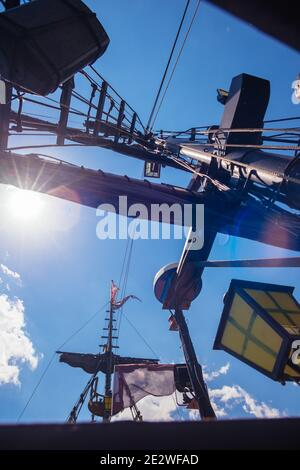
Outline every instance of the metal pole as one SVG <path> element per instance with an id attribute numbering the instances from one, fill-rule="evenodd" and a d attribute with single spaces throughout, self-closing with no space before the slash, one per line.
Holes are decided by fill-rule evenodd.
<path id="1" fill-rule="evenodd" d="M 9 83 L 5 82 L 6 91 L 5 92 L 5 104 L 0 104 L 0 150 L 6 150 L 8 145 L 9 129 L 10 117 L 13 88 Z M 20 0 L 7 0 L 4 3 L 5 11 L 15 7 L 20 6 Z"/>
<path id="2" fill-rule="evenodd" d="M 75 85 L 74 77 L 73 77 L 63 84 L 60 102 L 61 110 L 60 117 L 58 125 L 57 134 L 57 145 L 63 146 L 65 142 L 65 137 L 68 121 L 70 107 L 73 89 L 74 89 Z"/>
<path id="3" fill-rule="evenodd" d="M 105 409 L 103 418 L 103 422 L 109 422 L 111 417 L 111 407 L 107 408 L 107 400 L 111 399 L 112 395 L 111 384 L 112 373 L 111 372 L 113 364 L 113 353 L 112 349 L 113 331 L 113 310 L 112 301 L 110 301 L 109 317 L 108 332 L 107 351 L 106 349 L 107 357 L 107 370 L 105 376 L 105 399 L 104 397 L 105 404 Z"/>
<path id="4" fill-rule="evenodd" d="M 0 104 L 0 149 L 2 150 L 6 150 L 8 145 L 9 129 L 10 115 L 11 107 L 12 91 L 13 89 L 11 85 L 6 82 L 5 83 L 5 104 Z"/>
<path id="5" fill-rule="evenodd" d="M 94 136 L 98 136 L 99 133 L 101 128 L 101 122 L 104 109 L 107 92 L 108 85 L 107 82 L 103 81 L 101 88 L 97 110 L 95 121 L 94 134 Z"/>
<path id="6" fill-rule="evenodd" d="M 181 341 L 190 379 L 195 398 L 198 404 L 199 412 L 202 419 L 215 419 L 216 417 L 210 401 L 206 385 L 203 377 L 202 368 L 198 361 L 186 322 L 185 318 L 181 309 L 175 309 L 175 317 L 179 330 L 180 339 Z"/>

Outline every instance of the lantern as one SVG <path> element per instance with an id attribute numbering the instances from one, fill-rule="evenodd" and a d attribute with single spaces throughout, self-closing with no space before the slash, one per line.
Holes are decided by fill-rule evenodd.
<path id="1" fill-rule="evenodd" d="M 283 383 L 287 381 L 300 381 L 300 367 L 297 350 L 300 344 L 300 306 L 293 294 L 294 288 L 285 286 L 245 281 L 237 280 L 232 280 L 228 291 L 224 299 L 224 308 L 214 344 L 214 349 L 222 349 L 274 380 Z"/>
<path id="2" fill-rule="evenodd" d="M 42 95 L 54 92 L 60 84 L 66 81 L 85 66 L 92 63 L 104 53 L 109 43 L 109 37 L 93 12 L 80 0 L 35 0 L 19 7 L 11 9 L 0 14 L 0 73 L 2 77 L 20 86 L 28 91 Z"/>

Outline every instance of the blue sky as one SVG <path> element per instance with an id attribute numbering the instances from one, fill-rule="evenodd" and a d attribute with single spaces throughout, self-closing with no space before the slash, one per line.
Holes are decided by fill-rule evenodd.
<path id="1" fill-rule="evenodd" d="M 1 188 L 0 251 L 2 308 L 5 328 L 9 328 L 9 319 L 16 319 L 13 331 L 24 339 L 17 343 L 19 357 L 25 361 L 13 359 L 19 372 L 18 383 L 16 377 L 0 385 L 0 422 L 15 422 L 54 351 L 108 300 L 110 280 L 119 278 L 127 241 L 99 241 L 96 236 L 97 217 L 94 210 L 45 196 L 41 197 L 43 208 L 41 216 L 29 224 L 13 216 L 6 204 L 9 189 Z M 291 85 L 299 72 L 299 54 L 208 4 L 203 2 L 156 124 L 157 129 L 179 129 L 219 123 L 223 108 L 216 100 L 216 88 L 229 88 L 232 77 L 243 72 L 271 80 L 271 96 L 267 119 L 299 115 L 299 107 L 291 103 Z M 211 350 L 222 310 L 222 300 L 232 278 L 245 279 L 296 286 L 295 295 L 300 300 L 299 272 L 294 269 L 211 269 L 204 272 L 202 293 L 186 314 L 196 350 L 208 373 L 215 371 L 217 377 L 209 382 L 215 404 L 230 417 L 288 414 L 299 415 L 299 392 L 294 385 L 280 386 L 223 352 Z M 147 121 L 184 6 L 185 0 L 86 0 L 87 4 L 97 13 L 111 39 L 110 47 L 97 64 L 98 70 L 138 112 L 143 121 Z M 143 301 L 127 303 L 125 312 L 163 362 L 178 362 L 183 359 L 177 335 L 168 331 L 167 315 L 153 296 L 152 281 L 157 271 L 164 265 L 179 259 L 183 245 L 183 241 L 138 241 L 134 242 L 133 255 L 127 291 L 140 297 Z M 88 379 L 87 374 L 54 361 L 21 420 L 26 421 L 64 421 Z M 64 148 L 43 152 L 89 167 L 140 178 L 142 162 L 101 149 Z M 218 259 L 279 256 L 288 252 L 245 240 L 224 237 L 219 235 L 210 257 Z M 97 352 L 104 316 L 103 312 L 63 348 L 70 351 Z M 121 353 L 152 358 L 152 353 L 123 318 L 120 339 Z M 164 169 L 161 180 L 185 186 L 189 178 L 178 171 Z M 167 418 L 175 416 L 172 403 L 169 399 L 155 406 L 155 417 Z M 26 140 L 18 136 L 10 144 L 18 144 Z M 1 350 L 0 360 L 4 361 L 9 352 Z M 82 412 L 82 419 L 88 419 L 88 413 Z"/>

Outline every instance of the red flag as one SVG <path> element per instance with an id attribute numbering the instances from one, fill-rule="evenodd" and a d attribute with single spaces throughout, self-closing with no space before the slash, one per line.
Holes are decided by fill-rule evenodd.
<path id="1" fill-rule="evenodd" d="M 129 295 L 125 297 L 121 300 L 119 301 L 114 301 L 112 304 L 114 310 L 116 310 L 122 307 L 129 299 L 133 299 L 141 301 L 139 298 L 133 295 Z"/>
<path id="2" fill-rule="evenodd" d="M 115 304 L 116 302 L 116 297 L 119 290 L 119 289 L 114 283 L 114 281 L 111 281 L 111 287 L 110 300 L 111 304 Z"/>

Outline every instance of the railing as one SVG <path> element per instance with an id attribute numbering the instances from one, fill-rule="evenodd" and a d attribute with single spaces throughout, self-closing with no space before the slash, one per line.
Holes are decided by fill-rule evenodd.
<path id="1" fill-rule="evenodd" d="M 9 129 L 9 136 L 15 135 L 45 137 L 53 134 L 57 136 L 56 141 L 57 145 L 63 146 L 68 138 L 72 137 L 73 141 L 77 130 L 82 141 L 83 135 L 86 142 L 98 144 L 100 138 L 108 140 L 112 144 L 123 143 L 130 146 L 133 142 L 144 145 L 148 144 L 144 126 L 137 113 L 97 71 L 94 67 L 90 67 L 89 74 L 85 69 L 76 75 L 76 81 L 72 78 L 63 84 L 54 94 L 45 97 L 33 94 L 30 90 L 20 89 L 17 84 L 6 82 L 6 86 L 13 86 L 15 91 L 12 97 L 11 104 L 12 110 Z"/>

